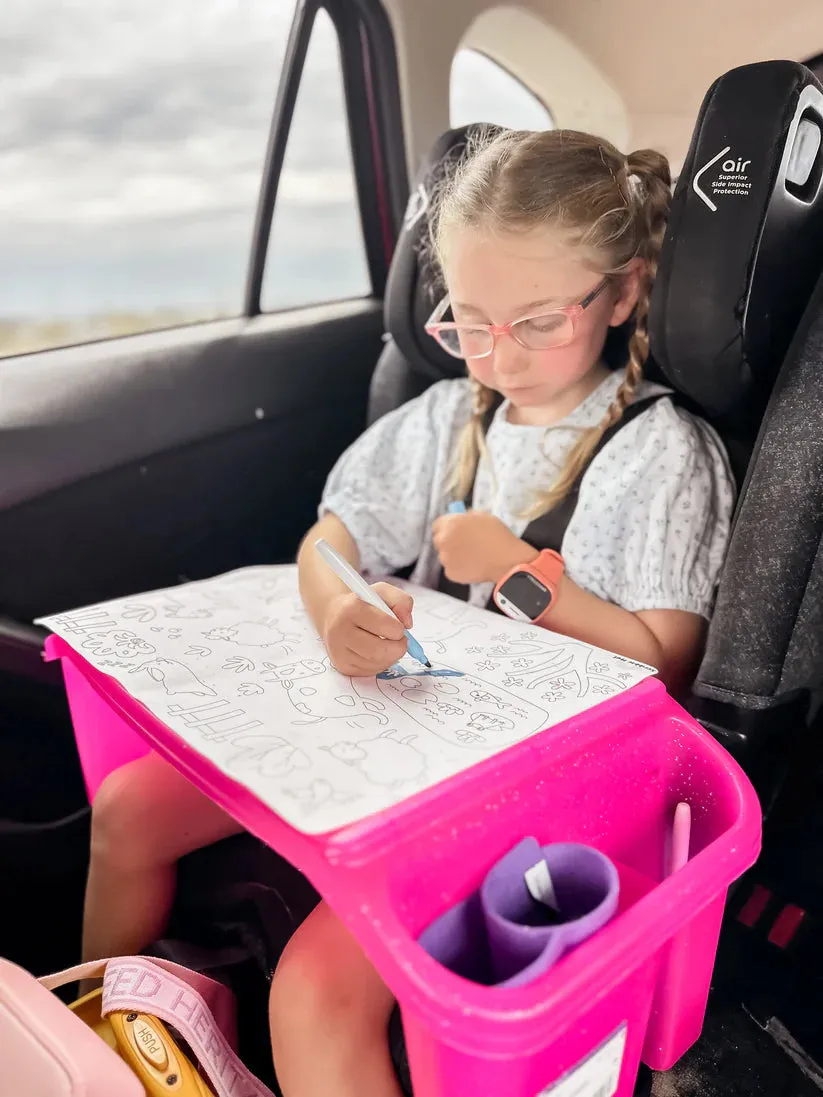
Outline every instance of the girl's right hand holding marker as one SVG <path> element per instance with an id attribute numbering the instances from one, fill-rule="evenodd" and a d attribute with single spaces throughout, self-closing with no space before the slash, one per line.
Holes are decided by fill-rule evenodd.
<path id="1" fill-rule="evenodd" d="M 404 630 L 411 627 L 413 600 L 410 595 L 387 583 L 376 583 L 374 589 L 397 616 L 392 617 L 370 605 L 352 593 L 337 594 L 329 603 L 323 623 L 322 636 L 333 665 L 342 674 L 354 677 L 371 677 L 386 670 L 406 655 L 407 643 Z"/>

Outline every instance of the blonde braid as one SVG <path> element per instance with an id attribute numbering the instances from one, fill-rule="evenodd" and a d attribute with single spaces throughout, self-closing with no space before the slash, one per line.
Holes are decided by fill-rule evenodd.
<path id="1" fill-rule="evenodd" d="M 472 489 L 481 456 L 485 457 L 491 469 L 490 455 L 488 451 L 483 423 L 484 417 L 492 406 L 496 395 L 494 390 L 483 385 L 471 375 L 469 381 L 472 392 L 472 415 L 459 435 L 453 472 L 449 482 L 449 491 L 460 501 L 467 498 Z"/>
<path id="2" fill-rule="evenodd" d="M 665 235 L 671 199 L 671 177 L 668 162 L 662 155 L 652 150 L 642 150 L 627 156 L 625 171 L 631 202 L 632 196 L 631 179 L 637 179 L 640 192 L 633 200 L 638 207 L 637 216 L 642 220 L 641 243 L 638 254 L 644 261 L 643 278 L 636 308 L 634 329 L 629 344 L 629 358 L 626 369 L 626 378 L 622 386 L 631 385 L 629 400 L 642 379 L 643 369 L 649 354 L 648 320 L 652 288 L 657 274 L 659 257 Z"/>
<path id="3" fill-rule="evenodd" d="M 627 157 L 618 178 L 630 221 L 639 222 L 639 245 L 635 255 L 644 260 L 640 290 L 634 314 L 634 327 L 629 343 L 629 354 L 624 376 L 604 417 L 598 426 L 584 430 L 569 452 L 559 475 L 549 491 L 540 494 L 525 516 L 531 521 L 552 509 L 567 496 L 590 460 L 603 435 L 620 421 L 643 379 L 643 371 L 649 352 L 648 320 L 651 291 L 656 276 L 659 255 L 664 239 L 671 196 L 671 181 L 668 163 L 665 157 L 651 150 L 642 150 Z"/>

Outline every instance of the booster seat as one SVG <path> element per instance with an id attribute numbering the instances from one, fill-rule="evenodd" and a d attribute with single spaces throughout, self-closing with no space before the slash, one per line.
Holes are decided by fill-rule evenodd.
<path id="1" fill-rule="evenodd" d="M 651 358 L 646 375 L 669 384 L 715 426 L 726 444 L 741 491 L 734 530 L 704 659 L 689 707 L 743 763 L 765 794 L 761 771 L 774 775 L 773 760 L 763 761 L 777 730 L 784 748 L 787 718 L 800 729 L 808 707 L 809 691 L 823 684 L 823 655 L 814 625 L 823 613 L 823 597 L 815 598 L 811 583 L 823 584 L 823 574 L 814 568 L 820 535 L 815 474 L 823 460 L 823 431 L 811 428 L 823 391 L 811 368 L 820 346 L 823 316 L 815 323 L 823 289 L 806 309 L 823 267 L 823 90 L 811 71 L 794 62 L 774 61 L 740 67 L 719 78 L 707 93 L 676 189 L 651 305 Z M 435 380 L 462 374 L 462 365 L 426 336 L 422 326 L 442 291 L 427 245 L 431 193 L 451 163 L 462 155 L 477 126 L 449 131 L 439 139 L 415 181 L 391 269 L 386 298 L 387 343 L 373 377 L 369 412 L 371 421 L 420 392 Z M 613 331 L 605 351 L 608 364 L 623 363 L 628 330 Z M 794 474 L 789 494 L 782 494 L 786 471 Z M 805 385 L 809 385 L 810 414 L 804 414 Z M 810 461 L 808 472 L 800 474 L 798 458 Z M 775 535 L 773 553 L 764 530 Z"/>

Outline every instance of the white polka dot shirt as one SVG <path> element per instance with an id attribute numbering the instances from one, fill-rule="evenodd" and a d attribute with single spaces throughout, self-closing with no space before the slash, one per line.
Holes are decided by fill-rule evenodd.
<path id="1" fill-rule="evenodd" d="M 628 610 L 679 609 L 709 617 L 728 539 L 735 494 L 733 478 L 721 443 L 713 429 L 664 398 L 621 428 L 589 465 L 581 484 L 578 504 L 563 538 L 562 551 L 569 577 L 583 589 Z M 334 513 L 346 526 L 359 547 L 362 571 L 376 577 L 415 564 L 411 580 L 433 588 L 439 582 L 440 566 L 431 538 L 431 525 L 452 500 L 447 490 L 459 433 L 471 415 L 471 392 L 467 380 L 446 380 L 377 421 L 341 456 L 326 484 L 319 514 Z M 499 406 L 486 439 L 495 476 L 484 459 L 480 461 L 472 505 L 496 516 L 520 537 L 529 525 L 525 514 L 535 497 L 553 484 L 580 429 L 598 425 L 611 403 L 624 373 L 620 370 L 610 376 L 566 418 L 549 428 L 518 425 L 507 422 L 508 402 Z M 484 606 L 491 594 L 490 583 L 471 587 L 471 602 Z M 668 391 L 644 381 L 635 399 Z"/>

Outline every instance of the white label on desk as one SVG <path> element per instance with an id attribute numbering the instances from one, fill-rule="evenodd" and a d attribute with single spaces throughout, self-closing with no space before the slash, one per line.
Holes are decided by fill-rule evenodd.
<path id="1" fill-rule="evenodd" d="M 535 1097 L 613 1097 L 618 1088 L 626 1042 L 627 1032 L 625 1023 L 599 1048 L 569 1072 L 559 1081 L 540 1091 Z"/>

